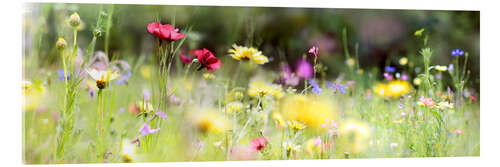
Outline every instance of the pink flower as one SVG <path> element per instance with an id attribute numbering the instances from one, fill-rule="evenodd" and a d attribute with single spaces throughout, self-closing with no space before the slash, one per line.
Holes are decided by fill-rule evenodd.
<path id="1" fill-rule="evenodd" d="M 471 95 L 471 96 L 468 97 L 473 101 L 477 101 L 477 98 Z"/>
<path id="2" fill-rule="evenodd" d="M 190 64 L 192 61 L 192 57 L 184 54 L 181 50 L 179 50 L 180 58 L 181 62 L 184 64 Z"/>
<path id="3" fill-rule="evenodd" d="M 456 129 L 455 132 L 457 135 L 462 134 L 464 132 L 462 130 L 458 129 Z"/>
<path id="4" fill-rule="evenodd" d="M 202 48 L 204 49 L 191 50 L 191 54 L 195 55 L 200 63 L 201 63 L 201 67 L 197 70 L 202 70 L 200 69 L 205 68 L 209 71 L 214 72 L 221 66 L 221 60 L 214 56 L 214 54 L 207 49 L 206 48 Z"/>
<path id="5" fill-rule="evenodd" d="M 432 98 L 425 98 L 422 96 L 421 95 L 420 102 L 421 103 L 426 106 L 434 106 L 435 104 L 435 103 Z"/>
<path id="6" fill-rule="evenodd" d="M 148 125 L 146 124 L 148 123 L 144 123 L 144 124 L 140 130 L 139 130 L 143 136 L 144 135 L 153 134 L 159 131 L 160 129 L 161 128 L 154 129 L 150 129 L 152 128 Z"/>
<path id="7" fill-rule="evenodd" d="M 258 152 L 264 149 L 265 149 L 266 144 L 267 140 L 267 137 L 260 137 L 262 138 L 257 138 L 253 139 L 250 143 L 250 147 L 249 150 L 254 152 Z"/>
<path id="8" fill-rule="evenodd" d="M 147 27 L 148 32 L 162 39 L 162 40 L 175 41 L 185 37 L 185 35 L 181 33 L 179 33 L 179 29 L 169 24 L 162 25 L 161 23 L 157 22 L 152 22 L 154 23 L 150 23 Z"/>
<path id="9" fill-rule="evenodd" d="M 243 147 L 237 146 L 236 147 L 232 147 L 230 150 L 230 154 L 231 160 L 250 160 L 255 159 L 255 152 L 251 151 L 250 150 Z"/>
<path id="10" fill-rule="evenodd" d="M 388 73 L 384 73 L 384 78 L 385 76 L 386 80 L 392 80 L 393 79 L 392 75 L 391 75 Z"/>
<path id="11" fill-rule="evenodd" d="M 308 52 L 309 53 L 314 55 L 315 59 L 316 62 L 317 59 L 319 50 L 317 46 L 314 46 L 310 48 Z"/>

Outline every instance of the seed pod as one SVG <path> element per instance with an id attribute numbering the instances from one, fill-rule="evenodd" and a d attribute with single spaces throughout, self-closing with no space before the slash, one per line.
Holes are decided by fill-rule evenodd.
<path id="1" fill-rule="evenodd" d="M 67 45 L 67 43 L 64 38 L 60 37 L 60 39 L 59 37 L 56 43 L 56 48 L 60 51 L 65 49 Z"/>
<path id="2" fill-rule="evenodd" d="M 79 16 L 76 12 L 72 14 L 69 19 L 69 23 L 73 28 L 77 28 L 80 25 L 81 21 Z"/>

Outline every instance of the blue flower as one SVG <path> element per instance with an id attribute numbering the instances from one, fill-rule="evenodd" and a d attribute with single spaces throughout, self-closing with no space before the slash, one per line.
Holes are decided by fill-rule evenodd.
<path id="1" fill-rule="evenodd" d="M 345 85 L 334 83 L 336 84 L 331 84 L 330 82 L 326 82 L 327 87 L 331 88 L 331 89 L 335 91 L 333 92 L 339 91 L 342 93 L 340 94 L 345 94 L 345 92 L 347 88 L 347 86 Z"/>
<path id="2" fill-rule="evenodd" d="M 57 71 L 59 75 L 59 77 L 58 77 L 60 81 L 64 80 L 64 70 L 62 69 L 61 69 L 57 70 Z M 69 80 L 70 78 L 70 73 L 68 73 L 67 76 L 66 80 Z"/>
<path id="3" fill-rule="evenodd" d="M 461 50 L 457 48 L 458 49 L 455 49 L 451 51 L 451 55 L 454 57 L 459 56 L 463 56 L 464 55 L 464 51 Z"/>
<path id="4" fill-rule="evenodd" d="M 386 72 L 392 73 L 396 71 L 396 67 L 388 66 L 386 66 L 385 69 Z"/>
<path id="5" fill-rule="evenodd" d="M 316 94 L 320 94 L 322 91 L 322 89 L 321 89 L 316 81 L 312 79 L 310 79 L 308 80 L 312 87 L 313 87 L 312 92 Z"/>

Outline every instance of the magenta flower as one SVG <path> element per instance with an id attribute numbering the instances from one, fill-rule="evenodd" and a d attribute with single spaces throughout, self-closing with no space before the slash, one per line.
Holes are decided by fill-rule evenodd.
<path id="1" fill-rule="evenodd" d="M 161 128 L 154 129 L 150 129 L 152 128 L 148 125 L 146 124 L 148 123 L 144 123 L 144 124 L 140 130 L 139 130 L 142 135 L 154 134 L 155 133 L 159 131 L 160 129 Z"/>
<path id="2" fill-rule="evenodd" d="M 386 80 L 392 80 L 393 78 L 393 76 L 388 73 L 384 73 L 384 76 Z"/>
<path id="3" fill-rule="evenodd" d="M 297 63 L 296 73 L 298 77 L 302 78 L 303 79 L 309 79 L 313 76 L 314 70 L 311 64 L 305 59 L 300 59 Z"/>
<path id="4" fill-rule="evenodd" d="M 192 61 L 192 57 L 188 55 L 186 55 L 180 50 L 179 49 L 180 59 L 183 64 L 190 64 Z"/>

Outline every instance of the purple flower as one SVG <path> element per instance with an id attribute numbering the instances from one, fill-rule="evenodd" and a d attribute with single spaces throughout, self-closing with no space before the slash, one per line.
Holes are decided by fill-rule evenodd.
<path id="1" fill-rule="evenodd" d="M 453 71 L 454 69 L 454 64 L 449 64 L 448 69 L 448 71 Z"/>
<path id="2" fill-rule="evenodd" d="M 408 76 L 405 74 L 404 73 L 401 77 L 401 79 L 406 81 L 407 79 L 408 81 Z"/>
<path id="3" fill-rule="evenodd" d="M 451 55 L 454 57 L 459 56 L 463 56 L 464 55 L 464 51 L 461 50 L 457 48 L 458 49 L 455 49 L 451 51 Z"/>
<path id="4" fill-rule="evenodd" d="M 296 86 L 298 83 L 299 82 L 299 78 L 293 74 L 291 69 L 289 65 L 287 64 L 282 64 L 281 69 L 280 83 L 287 85 Z"/>
<path id="5" fill-rule="evenodd" d="M 180 104 L 181 103 L 181 99 L 176 96 L 173 94 L 172 94 L 169 99 L 169 101 L 173 103 L 174 104 Z"/>
<path id="6" fill-rule="evenodd" d="M 121 75 L 119 79 L 117 79 L 115 83 L 118 85 L 127 84 L 132 74 L 130 71 L 126 73 L 122 75 Z"/>
<path id="7" fill-rule="evenodd" d="M 320 94 L 322 91 L 322 89 L 321 89 L 316 81 L 312 79 L 310 79 L 308 80 L 312 87 L 313 87 L 312 92 L 316 94 Z"/>
<path id="8" fill-rule="evenodd" d="M 91 99 L 93 99 L 95 95 L 95 90 L 91 88 L 89 90 L 89 95 Z"/>
<path id="9" fill-rule="evenodd" d="M 139 130 L 142 135 L 146 135 L 155 133 L 159 131 L 160 129 L 161 128 L 154 129 L 150 129 L 152 128 L 148 125 L 146 124 L 148 123 L 144 123 L 144 124 L 140 130 Z"/>
<path id="10" fill-rule="evenodd" d="M 396 71 L 396 67 L 388 66 L 386 66 L 385 69 L 386 72 L 392 73 Z"/>
<path id="11" fill-rule="evenodd" d="M 143 91 L 143 95 L 144 101 L 146 101 L 150 100 L 151 96 L 151 92 L 147 89 L 144 89 Z"/>
<path id="12" fill-rule="evenodd" d="M 163 112 L 159 111 L 161 112 L 158 112 L 155 114 L 163 119 L 167 119 L 168 116 Z"/>
<path id="13" fill-rule="evenodd" d="M 441 79 L 442 77 L 442 75 L 438 73 L 439 74 L 435 74 L 436 79 Z"/>
<path id="14" fill-rule="evenodd" d="M 297 76 L 303 79 L 308 79 L 312 77 L 314 72 L 314 70 L 312 66 L 308 61 L 304 59 L 300 59 L 297 63 L 297 67 L 296 72 Z"/>
<path id="15" fill-rule="evenodd" d="M 321 144 L 321 139 L 319 135 L 315 140 L 314 138 L 314 145 L 317 146 Z"/>
<path id="16" fill-rule="evenodd" d="M 137 143 L 140 148 L 141 143 L 139 138 L 138 137 L 132 141 L 131 140 L 131 144 L 133 144 Z"/>
<path id="17" fill-rule="evenodd" d="M 201 140 L 198 142 L 194 142 L 193 145 L 199 149 L 201 149 L 204 145 L 204 144 Z"/>
<path id="18" fill-rule="evenodd" d="M 61 69 L 57 70 L 57 71 L 59 75 L 59 77 L 58 77 L 60 81 L 64 80 L 64 70 L 62 69 Z M 70 79 L 70 75 L 72 74 L 68 73 L 67 74 L 66 80 L 69 80 Z"/>
<path id="19" fill-rule="evenodd" d="M 121 114 L 122 113 L 125 111 L 123 107 L 121 107 L 118 112 Z"/>
<path id="20" fill-rule="evenodd" d="M 331 89 L 335 91 L 333 92 L 340 91 L 343 95 L 345 92 L 347 87 L 346 85 L 336 84 L 338 83 L 332 84 L 330 82 L 326 82 L 327 87 L 331 88 Z"/>

